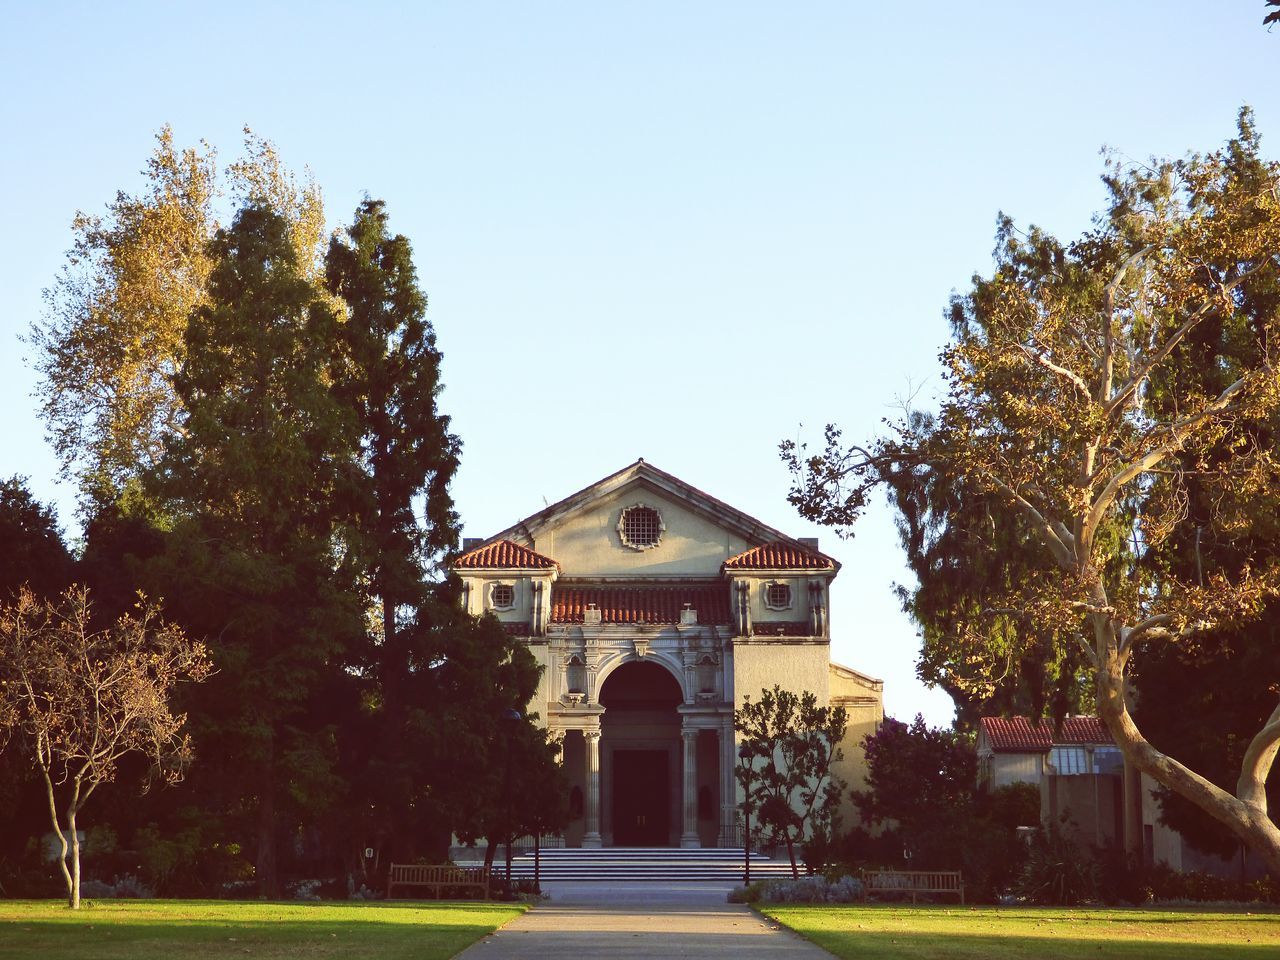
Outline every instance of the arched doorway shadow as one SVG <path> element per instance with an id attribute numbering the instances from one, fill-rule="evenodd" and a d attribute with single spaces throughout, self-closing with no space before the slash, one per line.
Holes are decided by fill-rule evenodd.
<path id="1" fill-rule="evenodd" d="M 672 846 L 678 839 L 680 766 L 680 719 L 677 709 L 682 700 L 680 684 L 668 670 L 654 662 L 636 661 L 621 665 L 609 674 L 602 685 L 599 700 L 605 709 L 601 720 L 601 755 L 603 827 L 606 842 L 619 846 Z"/>

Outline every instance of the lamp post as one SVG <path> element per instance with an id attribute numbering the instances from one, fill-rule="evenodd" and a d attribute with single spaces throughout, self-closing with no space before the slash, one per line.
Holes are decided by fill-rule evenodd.
<path id="1" fill-rule="evenodd" d="M 751 829 L 750 819 L 752 806 L 751 789 L 754 770 L 753 762 L 754 752 L 745 741 L 740 747 L 738 753 L 740 764 L 741 777 L 744 787 L 744 798 L 743 802 L 744 818 L 744 886 L 749 886 L 751 882 L 750 875 Z"/>
<path id="2" fill-rule="evenodd" d="M 504 832 L 506 847 L 506 888 L 508 898 L 512 895 L 512 789 L 512 740 L 522 718 L 521 712 L 513 708 L 509 708 L 501 712 L 500 719 L 505 735 L 506 768 L 505 773 L 505 801 Z"/>

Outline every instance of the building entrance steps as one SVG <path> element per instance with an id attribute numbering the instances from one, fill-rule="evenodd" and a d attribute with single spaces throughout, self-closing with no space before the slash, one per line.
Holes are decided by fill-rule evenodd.
<path id="1" fill-rule="evenodd" d="M 738 848 L 607 847 L 603 848 L 555 848 L 541 851 L 539 876 L 542 883 L 642 881 L 742 883 L 745 850 Z M 791 877 L 791 866 L 786 858 L 773 859 L 753 852 L 751 859 L 752 880 Z M 535 870 L 534 856 L 529 853 L 512 858 L 512 880 L 533 880 Z M 500 857 L 493 866 L 495 876 L 505 875 L 505 861 Z M 483 857 L 473 860 L 457 858 L 458 866 L 482 865 Z"/>

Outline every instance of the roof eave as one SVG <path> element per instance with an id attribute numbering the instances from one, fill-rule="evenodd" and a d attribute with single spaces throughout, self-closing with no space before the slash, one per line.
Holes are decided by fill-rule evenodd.
<path id="1" fill-rule="evenodd" d="M 722 566 L 723 573 L 732 576 L 806 576 L 829 575 L 833 578 L 839 571 L 841 566 L 838 562 L 833 560 L 830 566 L 822 567 L 793 568 L 737 567 Z"/>
<path id="2" fill-rule="evenodd" d="M 514 576 L 550 576 L 557 579 L 560 571 L 558 562 L 555 567 L 502 567 L 496 566 L 474 567 L 455 567 L 450 569 L 460 576 L 488 574 Z"/>
<path id="3" fill-rule="evenodd" d="M 581 506 L 609 495 L 635 481 L 639 481 L 688 505 L 690 509 L 737 533 L 747 541 L 762 544 L 776 539 L 799 544 L 796 539 L 735 508 L 640 459 L 626 467 L 523 519 L 484 541 L 483 545 L 502 539 L 535 540 L 538 530 L 571 513 Z"/>

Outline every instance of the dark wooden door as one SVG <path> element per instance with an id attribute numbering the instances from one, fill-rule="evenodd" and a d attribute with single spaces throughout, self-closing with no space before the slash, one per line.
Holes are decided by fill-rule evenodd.
<path id="1" fill-rule="evenodd" d="M 656 750 L 623 750 L 613 752 L 613 842 L 619 846 L 666 846 L 669 842 L 669 781 L 667 752 Z"/>

